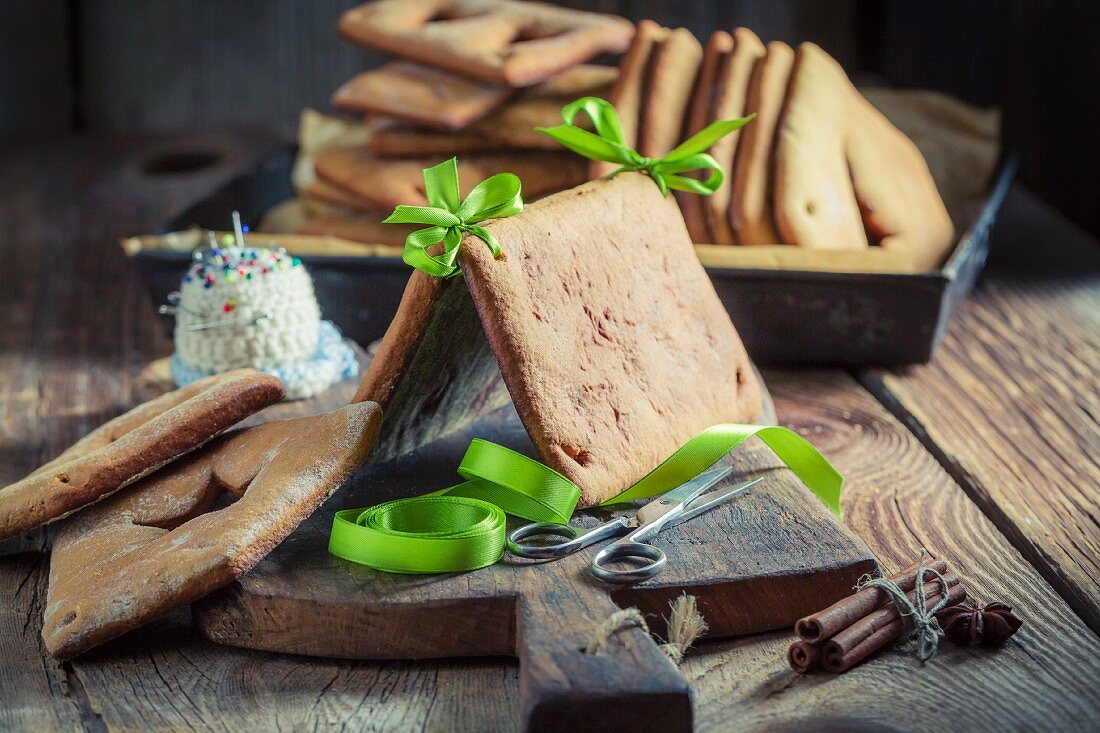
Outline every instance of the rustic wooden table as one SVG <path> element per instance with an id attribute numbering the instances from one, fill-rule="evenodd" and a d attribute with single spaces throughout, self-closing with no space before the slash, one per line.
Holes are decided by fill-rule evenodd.
<path id="1" fill-rule="evenodd" d="M 1100 665 L 1100 246 L 1019 187 L 1009 197 L 996 230 L 988 275 L 961 309 L 932 364 L 904 370 L 765 372 L 782 423 L 800 430 L 827 453 L 847 477 L 845 519 L 891 570 L 916 557 L 922 546 L 953 563 L 979 598 L 1013 603 L 1026 624 L 1001 651 L 961 650 L 948 645 L 926 666 L 889 652 L 845 675 L 796 677 L 786 669 L 787 632 L 705 644 L 686 659 L 699 729 L 1069 730 L 1100 725 L 1100 700 L 1094 691 Z M 34 140 L 0 148 L 0 483 L 15 480 L 130 403 L 136 375 L 147 362 L 170 352 L 140 285 L 115 243 L 119 236 L 146 231 L 279 143 L 261 132 L 235 131 L 170 137 Z M 332 661 L 244 651 L 208 643 L 191 628 L 188 611 L 176 613 L 66 664 L 47 656 L 39 636 L 48 573 L 43 534 L 0 548 L 0 729 L 356 729 L 511 730 L 518 726 L 517 669 L 510 659 L 409 663 Z"/>

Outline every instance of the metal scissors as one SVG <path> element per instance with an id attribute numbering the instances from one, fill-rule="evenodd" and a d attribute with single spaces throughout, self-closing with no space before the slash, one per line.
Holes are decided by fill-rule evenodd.
<path id="1" fill-rule="evenodd" d="M 731 473 L 731 467 L 708 470 L 638 509 L 634 518 L 622 517 L 603 524 L 581 535 L 573 527 L 546 522 L 533 523 L 518 528 L 508 536 L 508 550 L 519 557 L 538 559 L 559 559 L 605 539 L 619 538 L 599 552 L 592 561 L 590 570 L 597 579 L 612 583 L 633 583 L 655 577 L 668 561 L 665 552 L 647 542 L 663 530 L 692 518 L 738 495 L 759 482 L 761 478 L 707 494 L 707 490 Z M 565 542 L 546 545 L 522 544 L 523 540 L 537 536 L 551 536 L 567 538 Z M 630 560 L 641 563 L 638 567 L 620 570 L 609 567 L 609 562 Z"/>

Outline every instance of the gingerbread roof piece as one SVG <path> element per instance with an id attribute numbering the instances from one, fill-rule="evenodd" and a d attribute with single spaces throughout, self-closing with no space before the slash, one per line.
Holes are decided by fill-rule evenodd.
<path id="1" fill-rule="evenodd" d="M 439 279 L 413 270 L 397 312 L 365 374 L 353 400 L 378 402 L 384 410 L 383 426 L 371 458 L 372 462 L 380 462 L 407 453 L 468 425 L 479 417 L 508 403 L 509 395 L 502 381 L 496 359 L 487 341 L 466 285 L 462 278 Z"/>
<path id="2" fill-rule="evenodd" d="M 339 20 L 339 31 L 349 40 L 399 56 L 475 78 L 514 87 L 531 85 L 603 53 L 622 51 L 633 36 L 633 24 L 619 17 L 564 8 L 542 3 L 511 0 L 376 0 L 347 11 Z"/>
<path id="3" fill-rule="evenodd" d="M 109 495 L 200 446 L 236 423 L 283 398 L 285 389 L 277 378 L 249 370 L 240 370 L 200 380 L 145 403 L 107 422 L 27 477 L 0 490 L 0 540 L 62 518 Z"/>
<path id="4" fill-rule="evenodd" d="M 698 260 L 674 198 L 662 196 L 653 181 L 638 172 L 594 181 L 536 202 L 516 216 L 488 223 L 505 254 L 496 260 L 481 241 L 467 236 L 462 246 L 462 271 L 518 414 L 544 462 L 581 486 L 583 506 L 602 502 L 629 487 L 699 431 L 719 422 L 751 422 L 761 414 L 761 390 L 741 341 Z"/>
<path id="5" fill-rule="evenodd" d="M 195 600 L 245 574 L 316 509 L 362 463 L 376 436 L 381 416 L 377 404 L 363 403 L 322 415 L 268 423 L 229 434 L 138 483 L 100 505 L 77 515 L 61 529 L 54 541 L 42 635 L 49 651 L 56 658 L 68 658 L 143 624 L 170 609 Z M 226 493 L 239 498 L 220 509 L 218 500 Z"/>

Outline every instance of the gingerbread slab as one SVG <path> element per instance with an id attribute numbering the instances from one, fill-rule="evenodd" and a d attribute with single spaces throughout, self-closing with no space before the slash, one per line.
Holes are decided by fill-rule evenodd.
<path id="1" fill-rule="evenodd" d="M 236 423 L 283 398 L 285 389 L 277 378 L 248 370 L 240 370 L 201 380 L 141 405 L 94 430 L 63 453 L 25 478 L 0 490 L 0 540 L 64 517 L 155 471 L 171 461 L 197 448 Z"/>
<path id="2" fill-rule="evenodd" d="M 381 415 L 376 403 L 360 403 L 323 415 L 268 423 L 232 433 L 138 483 L 99 506 L 76 515 L 58 534 L 53 545 L 43 637 L 51 655 L 68 658 L 140 625 L 170 609 L 195 600 L 247 572 L 313 512 L 364 461 L 377 433 Z M 225 493 L 237 499 L 220 509 L 217 502 Z"/>
<path id="3" fill-rule="evenodd" d="M 515 87 L 531 85 L 603 53 L 622 51 L 633 36 L 633 23 L 615 16 L 586 12 L 535 2 L 518 2 L 514 0 L 376 0 L 346 12 L 340 19 L 339 30 L 349 40 L 399 56 L 475 78 Z"/>
<path id="4" fill-rule="evenodd" d="M 498 260 L 480 240 L 467 237 L 462 246 L 463 273 L 516 408 L 544 462 L 582 487 L 582 505 L 597 504 L 633 484 L 699 431 L 719 422 L 753 422 L 760 413 L 760 388 L 739 337 L 696 256 L 677 204 L 643 174 L 631 173 L 594 181 L 534 203 L 518 215 L 487 224 L 505 252 Z"/>

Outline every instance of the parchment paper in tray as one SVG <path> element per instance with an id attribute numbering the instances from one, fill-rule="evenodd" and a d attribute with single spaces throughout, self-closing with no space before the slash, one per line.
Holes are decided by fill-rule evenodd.
<path id="1" fill-rule="evenodd" d="M 989 181 L 995 170 L 1000 152 L 1000 110 L 975 107 L 943 93 L 924 90 L 900 90 L 885 88 L 860 88 L 861 93 L 913 141 L 924 156 L 957 231 L 963 231 L 974 218 L 988 193 Z"/>

